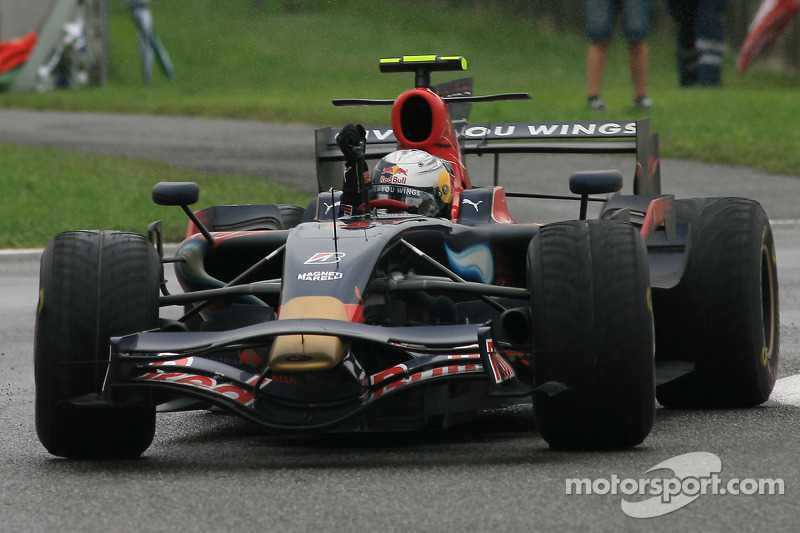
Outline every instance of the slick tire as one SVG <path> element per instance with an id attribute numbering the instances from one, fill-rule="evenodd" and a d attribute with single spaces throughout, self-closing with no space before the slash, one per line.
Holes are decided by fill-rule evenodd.
<path id="1" fill-rule="evenodd" d="M 657 391 L 658 402 L 668 408 L 698 408 L 707 407 L 730 408 L 755 406 L 767 400 L 775 382 L 779 355 L 779 307 L 777 270 L 774 240 L 767 216 L 757 201 L 741 198 L 721 198 L 706 201 L 689 225 L 687 264 L 681 281 L 670 293 L 656 297 L 656 315 L 665 317 L 657 325 L 657 359 L 662 360 L 684 360 L 695 364 L 694 372 L 660 386 Z"/>
<path id="2" fill-rule="evenodd" d="M 35 329 L 34 354 L 36 432 L 44 447 L 53 455 L 81 459 L 128 458 L 139 456 L 152 442 L 155 426 L 155 408 L 138 397 L 125 398 L 124 406 L 76 405 L 68 401 L 100 392 L 108 365 L 110 337 L 153 328 L 158 325 L 158 291 L 160 280 L 160 261 L 154 248 L 142 235 L 105 231 L 77 231 L 59 234 L 43 253 L 41 261 L 39 299 Z"/>
<path id="3" fill-rule="evenodd" d="M 533 340 L 534 394 L 534 413 L 539 432 L 552 449 L 621 449 L 641 444 L 652 428 L 655 406 L 654 383 L 653 325 L 650 301 L 648 264 L 643 239 L 630 224 L 607 220 L 562 222 L 544 226 L 529 246 L 528 255 Z"/>

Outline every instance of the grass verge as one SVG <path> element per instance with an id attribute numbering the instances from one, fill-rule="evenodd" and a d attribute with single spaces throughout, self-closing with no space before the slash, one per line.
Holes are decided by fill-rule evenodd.
<path id="1" fill-rule="evenodd" d="M 287 203 L 305 206 L 310 199 L 309 195 L 260 178 L 243 176 L 210 174 L 174 167 L 164 163 L 86 154 L 54 149 L 0 145 L 0 159 L 3 169 L 0 175 L 0 188 L 6 192 L 0 200 L 0 248 L 20 248 L 43 247 L 60 231 L 80 229 L 115 229 L 146 233 L 147 225 L 154 220 L 163 220 L 166 241 L 179 242 L 186 231 L 187 218 L 179 208 L 154 205 L 151 198 L 151 189 L 158 181 L 194 181 L 200 185 L 201 195 L 196 208 L 242 202 L 245 198 L 254 203 Z"/>

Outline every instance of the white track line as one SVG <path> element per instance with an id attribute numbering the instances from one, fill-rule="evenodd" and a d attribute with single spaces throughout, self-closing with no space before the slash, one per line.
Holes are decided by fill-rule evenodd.
<path id="1" fill-rule="evenodd" d="M 779 403 L 783 405 L 791 405 L 800 407 L 800 375 L 794 375 L 784 378 L 778 379 L 771 394 L 769 402 Z"/>
<path id="2" fill-rule="evenodd" d="M 0 256 L 8 255 L 9 256 L 18 255 L 33 254 L 37 254 L 42 253 L 43 249 L 5 249 L 0 251 Z"/>
<path id="3" fill-rule="evenodd" d="M 800 223 L 800 219 L 777 219 L 775 220 L 770 220 L 770 224 L 773 226 L 797 225 L 799 225 Z"/>

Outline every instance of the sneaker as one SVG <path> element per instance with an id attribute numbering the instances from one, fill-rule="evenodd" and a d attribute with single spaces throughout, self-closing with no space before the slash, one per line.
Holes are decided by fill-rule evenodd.
<path id="1" fill-rule="evenodd" d="M 653 107 L 653 102 L 651 98 L 646 97 L 639 97 L 634 99 L 634 107 L 640 109 L 649 109 Z"/>
<path id="2" fill-rule="evenodd" d="M 597 96 L 589 96 L 587 102 L 587 107 L 592 110 L 599 111 L 605 111 L 605 104 L 603 100 Z"/>

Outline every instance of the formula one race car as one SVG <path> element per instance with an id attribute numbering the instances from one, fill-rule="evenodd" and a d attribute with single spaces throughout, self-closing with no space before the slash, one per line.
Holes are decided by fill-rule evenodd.
<path id="1" fill-rule="evenodd" d="M 187 234 L 174 257 L 164 257 L 160 221 L 150 225 L 148 236 L 112 231 L 76 231 L 59 234 L 43 253 L 35 339 L 36 425 L 40 440 L 53 455 L 81 458 L 130 457 L 142 454 L 153 440 L 156 411 L 219 408 L 272 431 L 305 432 L 399 430 L 452 426 L 484 410 L 532 401 L 536 426 L 548 445 L 558 449 L 613 449 L 639 445 L 651 431 L 657 399 L 665 408 L 753 406 L 767 400 L 775 380 L 778 356 L 778 291 L 774 244 L 768 219 L 758 202 L 743 198 L 677 199 L 661 193 L 657 135 L 650 133 L 648 121 L 468 125 L 465 111 L 473 101 L 528 99 L 527 93 L 473 96 L 469 79 L 431 86 L 431 72 L 465 70 L 463 57 L 409 56 L 380 61 L 382 72 L 414 72 L 416 85 L 393 100 L 335 100 L 335 105 L 391 105 L 391 128 L 353 126 L 317 130 L 318 197 L 306 208 L 284 205 L 217 206 L 191 212 L 199 193 L 194 183 L 158 183 L 152 191 L 155 203 L 181 207 L 190 218 Z M 466 165 L 467 154 L 532 154 L 541 153 L 635 153 L 632 194 L 619 193 L 625 178 L 619 170 L 576 172 L 568 179 L 572 197 L 507 192 L 499 186 L 472 187 Z M 515 223 L 505 201 L 510 197 L 575 199 L 579 219 L 545 224 Z M 170 293 L 164 274 L 165 263 L 173 263 L 182 292 Z M 599 218 L 587 221 L 588 202 L 601 202 Z M 178 308 L 171 318 L 159 308 Z M 366 161 L 378 159 L 371 173 Z"/>

